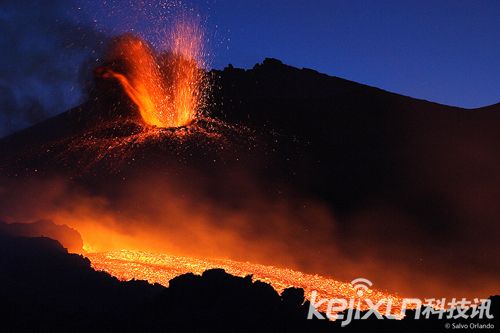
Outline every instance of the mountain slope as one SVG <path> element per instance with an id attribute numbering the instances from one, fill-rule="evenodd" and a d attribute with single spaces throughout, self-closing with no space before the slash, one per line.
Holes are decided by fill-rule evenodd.
<path id="1" fill-rule="evenodd" d="M 474 279 L 487 281 L 483 285 L 489 295 L 500 287 L 494 279 L 500 272 L 500 263 L 494 259 L 499 250 L 497 239 L 500 211 L 500 104 L 474 110 L 467 110 L 410 98 L 305 69 L 293 68 L 271 58 L 249 70 L 229 68 L 211 72 L 214 88 L 204 116 L 191 126 L 178 129 L 143 129 L 136 119 L 134 108 L 116 84 L 98 80 L 87 102 L 81 106 L 30 128 L 0 140 L 0 173 L 10 179 L 64 177 L 114 202 L 117 196 L 131 195 L 126 183 L 131 179 L 139 179 L 149 187 L 156 184 L 180 184 L 176 189 L 178 197 L 191 197 L 194 191 L 220 210 L 250 206 L 252 211 L 273 211 L 274 206 L 262 208 L 260 201 L 285 203 L 293 216 L 311 213 L 306 209 L 311 201 L 326 206 L 334 217 L 335 231 L 322 232 L 311 218 L 298 223 L 301 234 L 288 236 L 314 239 L 311 234 L 321 234 L 322 243 L 331 243 L 361 263 L 342 278 L 348 279 L 366 273 L 370 262 L 384 263 L 381 267 L 400 269 L 402 278 L 413 280 L 401 288 L 420 288 L 419 277 L 429 271 L 440 277 L 443 284 L 464 292 L 481 286 L 470 287 Z M 308 260 L 318 253 L 322 253 L 325 261 L 338 252 L 308 246 L 309 251 L 292 251 L 297 257 L 303 252 L 309 257 L 299 259 L 302 270 L 330 274 L 326 265 L 311 267 Z M 461 278 L 450 273 L 449 267 L 463 267 Z M 395 281 L 387 279 L 385 287 L 389 288 Z M 277 264 L 266 254 L 266 263 Z M 260 205 L 251 206 L 258 196 Z M 4 194 L 5 206 L 9 201 L 8 195 Z M 267 223 L 256 221 L 263 229 Z"/>

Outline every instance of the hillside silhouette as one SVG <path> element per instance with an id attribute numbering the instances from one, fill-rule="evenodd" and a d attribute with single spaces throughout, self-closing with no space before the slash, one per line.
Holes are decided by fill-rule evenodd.
<path id="1" fill-rule="evenodd" d="M 140 281 L 121 282 L 105 273 L 93 271 L 88 260 L 79 255 L 67 253 L 58 242 L 47 238 L 29 238 L 0 235 L 0 286 L 2 322 L 0 326 L 4 332 L 89 332 L 153 332 L 218 331 L 291 331 L 316 327 L 314 323 L 305 321 L 307 308 L 302 305 L 304 296 L 301 290 L 289 289 L 281 297 L 270 285 L 256 281 L 252 281 L 251 277 L 243 278 L 231 276 L 220 270 L 208 270 L 201 276 L 186 274 L 171 280 L 169 288 Z"/>
<path id="2" fill-rule="evenodd" d="M 249 276 L 244 278 L 232 276 L 219 269 L 207 270 L 201 276 L 188 273 L 172 279 L 168 288 L 156 284 L 152 285 L 144 281 L 121 282 L 105 273 L 93 271 L 87 258 L 74 254 L 69 254 L 56 240 L 40 237 L 36 238 L 14 237 L 0 234 L 0 312 L 3 318 L 0 326 L 3 332 L 165 332 L 235 332 L 329 332 L 338 330 L 353 332 L 380 329 L 389 332 L 445 331 L 444 324 L 446 320 L 374 320 L 355 321 L 349 326 L 341 328 L 339 322 L 329 322 L 325 320 L 306 320 L 309 303 L 304 301 L 303 289 L 289 288 L 280 295 L 268 284 L 254 280 Z M 498 317 L 498 296 L 493 298 L 492 313 Z M 476 322 L 490 323 L 489 319 Z"/>
<path id="3" fill-rule="evenodd" d="M 75 230 L 65 225 L 58 225 L 49 220 L 40 220 L 30 223 L 7 223 L 0 221 L 0 234 L 8 235 L 12 237 L 46 237 L 54 239 L 61 243 L 69 252 L 81 253 L 83 246 L 83 241 L 80 234 Z"/>

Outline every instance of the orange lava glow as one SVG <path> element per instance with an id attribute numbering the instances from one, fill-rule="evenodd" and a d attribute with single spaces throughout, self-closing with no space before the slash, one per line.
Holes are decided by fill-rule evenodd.
<path id="1" fill-rule="evenodd" d="M 152 283 L 157 283 L 168 286 L 170 280 L 176 276 L 190 272 L 201 275 L 206 269 L 221 268 L 230 274 L 242 277 L 253 274 L 253 279 L 268 283 L 280 293 L 288 287 L 296 287 L 304 289 L 306 298 L 308 298 L 312 291 L 316 290 L 319 298 L 340 298 L 349 299 L 362 300 L 357 296 L 356 291 L 350 283 L 337 280 L 317 275 L 307 274 L 294 270 L 245 262 L 240 262 L 227 259 L 201 259 L 163 254 L 156 254 L 144 251 L 126 250 L 84 254 L 90 259 L 94 269 L 104 271 L 122 280 L 127 281 L 133 279 L 146 280 Z M 392 313 L 396 314 L 400 312 L 402 299 L 395 295 L 375 289 L 368 289 L 363 296 L 373 301 L 392 300 Z M 364 302 L 361 302 L 361 309 L 367 310 Z M 386 309 L 381 305 L 380 310 Z"/>
<path id="2" fill-rule="evenodd" d="M 189 125 L 195 118 L 199 109 L 203 103 L 206 86 L 205 74 L 203 70 L 202 32 L 198 25 L 186 20 L 176 24 L 170 34 L 167 44 L 171 48 L 169 52 L 158 56 L 147 43 L 138 38 L 130 36 L 122 37 L 116 44 L 108 57 L 123 66 L 124 73 L 108 67 L 98 68 L 98 74 L 104 78 L 117 80 L 129 98 L 137 107 L 144 122 L 149 125 L 166 128 Z"/>

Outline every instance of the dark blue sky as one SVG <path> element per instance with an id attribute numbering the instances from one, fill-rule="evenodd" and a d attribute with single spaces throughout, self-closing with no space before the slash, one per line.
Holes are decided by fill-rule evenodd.
<path id="1" fill-rule="evenodd" d="M 195 7 L 205 22 L 212 67 L 221 68 L 230 63 L 239 67 L 249 68 L 266 57 L 274 57 L 294 66 L 312 68 L 322 72 L 407 95 L 446 104 L 471 108 L 500 102 L 500 1 L 337 1 L 333 0 L 301 1 L 296 0 L 252 1 L 208 0 L 202 1 L 186 0 L 183 7 Z M 177 7 L 161 5 L 175 1 L 66 0 L 54 0 L 50 6 L 38 5 L 26 0 L 7 0 L 0 8 L 0 24 L 10 32 L 0 32 L 0 46 L 3 50 L 13 48 L 12 55 L 0 55 L 0 93 L 12 86 L 26 87 L 27 82 L 34 87 L 29 97 L 46 107 L 45 114 L 51 114 L 78 102 L 79 64 L 93 46 L 85 47 L 84 43 L 95 44 L 101 33 L 116 34 L 133 29 L 154 43 L 161 41 L 161 28 L 169 25 Z M 48 57 L 57 60 L 57 75 L 62 77 L 64 84 L 58 86 L 57 80 L 38 80 L 38 71 L 26 73 L 21 64 L 31 55 L 33 63 L 41 53 L 46 62 Z M 85 30 L 85 37 L 79 39 L 75 47 L 67 27 Z M 58 96 L 56 105 L 46 105 L 53 99 L 39 87 L 45 87 Z M 22 126 L 22 122 L 4 116 L 13 128 Z M 20 103 L 19 97 L 26 93 L 12 90 L 11 95 Z M 12 47 L 11 35 L 21 38 L 16 47 Z M 61 38 L 65 45 L 55 55 L 54 48 L 61 46 Z M 15 73 L 8 69 L 17 61 Z M 42 73 L 50 76 L 50 65 Z M 14 18 L 21 15 L 23 20 Z M 69 74 L 63 73 L 66 67 Z M 5 76 L 6 71 L 12 75 Z"/>

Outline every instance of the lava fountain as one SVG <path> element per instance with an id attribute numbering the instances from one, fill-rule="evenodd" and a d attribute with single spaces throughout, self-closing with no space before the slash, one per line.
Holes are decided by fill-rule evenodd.
<path id="1" fill-rule="evenodd" d="M 168 36 L 166 44 L 171 51 L 158 55 L 150 45 L 139 38 L 129 35 L 118 37 L 107 52 L 106 63 L 110 64 L 97 69 L 97 74 L 106 79 L 113 79 L 117 80 L 126 94 L 136 106 L 144 123 L 148 125 L 165 128 L 179 127 L 189 125 L 195 118 L 200 108 L 203 104 L 207 86 L 203 57 L 203 33 L 199 25 L 184 20 L 175 24 Z"/>

